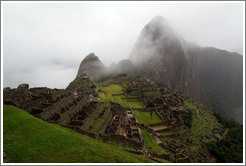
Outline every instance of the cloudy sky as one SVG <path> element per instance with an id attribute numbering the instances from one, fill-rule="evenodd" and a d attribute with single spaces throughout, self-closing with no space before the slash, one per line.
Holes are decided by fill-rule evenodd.
<path id="1" fill-rule="evenodd" d="M 143 27 L 154 17 L 158 15 L 165 17 L 171 27 L 188 41 L 196 43 L 201 46 L 211 46 L 243 54 L 243 7 L 242 3 L 183 3 L 151 2 L 102 2 L 84 3 L 80 2 L 74 3 L 8 3 L 4 2 L 2 20 L 3 18 L 3 33 L 2 37 L 3 43 L 3 86 L 15 87 L 22 83 L 29 83 L 31 87 L 44 86 L 55 88 L 64 88 L 75 78 L 80 63 L 86 55 L 93 52 L 98 56 L 105 65 L 109 65 L 120 60 L 128 57 Z"/>

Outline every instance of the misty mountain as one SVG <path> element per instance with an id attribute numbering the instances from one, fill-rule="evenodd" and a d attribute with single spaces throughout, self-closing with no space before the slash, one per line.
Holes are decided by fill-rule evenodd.
<path id="1" fill-rule="evenodd" d="M 175 33 L 163 17 L 158 16 L 152 19 L 143 29 L 128 59 L 137 66 L 137 74 L 168 84 L 173 88 L 181 90 L 189 96 L 207 104 L 213 109 L 227 117 L 236 119 L 241 122 L 243 113 L 242 107 L 243 105 L 243 57 L 238 54 L 210 47 L 200 47 L 195 44 L 191 44 Z"/>
<path id="2" fill-rule="evenodd" d="M 94 53 L 91 53 L 85 57 L 81 63 L 78 70 L 77 77 L 82 75 L 84 73 L 88 75 L 93 81 L 97 81 L 99 79 L 103 76 L 105 75 L 107 69 L 106 68 L 104 65 Z"/>
<path id="3" fill-rule="evenodd" d="M 188 42 L 180 36 L 175 33 L 173 29 L 169 26 L 167 21 L 162 16 L 157 16 L 150 21 L 142 30 L 128 59 L 113 65 L 106 69 L 100 60 L 93 54 L 88 55 L 82 62 L 79 69 L 78 74 L 86 73 L 88 75 L 94 80 L 105 74 L 114 74 L 125 73 L 133 75 L 138 75 L 164 83 L 169 85 L 171 88 L 183 91 L 186 95 L 206 104 L 210 106 L 215 111 L 220 113 L 228 118 L 233 118 L 242 123 L 243 107 L 243 57 L 238 54 L 210 47 L 202 47 Z"/>
<path id="4" fill-rule="evenodd" d="M 220 50 L 215 48 L 209 47 L 202 47 L 186 44 L 185 49 L 185 55 L 193 69 L 196 71 L 200 85 L 202 101 L 212 107 L 216 111 L 221 113 L 227 117 L 237 119 L 239 122 L 243 122 L 243 66 L 243 57 L 236 53 L 232 53 L 224 50 Z"/>
<path id="5" fill-rule="evenodd" d="M 135 74 L 136 68 L 135 66 L 130 60 L 125 59 L 120 61 L 116 64 L 112 64 L 109 68 L 109 72 L 112 74 L 121 74 L 119 73 L 134 74 L 132 75 L 136 74 L 136 72 Z"/>
<path id="6" fill-rule="evenodd" d="M 132 63 L 135 64 L 137 74 L 157 81 L 164 82 L 170 86 L 174 89 L 179 89 L 191 97 L 198 99 L 200 98 L 200 91 L 199 86 L 195 72 L 193 71 L 185 57 L 185 53 L 182 47 L 182 45 L 178 38 L 175 34 L 172 29 L 164 18 L 159 15 L 151 20 L 149 24 L 144 27 L 131 53 L 129 58 Z"/>

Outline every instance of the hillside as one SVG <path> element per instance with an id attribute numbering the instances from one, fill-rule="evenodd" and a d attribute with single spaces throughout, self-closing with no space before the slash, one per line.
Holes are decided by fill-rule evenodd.
<path id="1" fill-rule="evenodd" d="M 243 109 L 242 110 L 243 102 L 243 56 L 238 54 L 210 47 L 201 47 L 195 44 L 190 43 L 184 39 L 174 31 L 165 18 L 159 16 L 153 18 L 142 30 L 129 57 L 130 62 L 135 63 L 137 74 L 169 85 L 174 89 L 180 90 L 190 97 L 208 105 L 215 111 L 220 113 L 226 117 L 234 119 L 242 123 Z"/>
<path id="2" fill-rule="evenodd" d="M 211 110 L 205 105 L 185 96 L 180 92 L 171 90 L 168 86 L 146 79 L 123 75 L 118 75 L 118 77 L 114 77 L 103 82 L 97 83 L 98 89 L 96 95 L 110 106 L 109 102 L 116 102 L 127 108 L 130 108 L 133 112 L 141 129 L 143 137 L 145 141 L 148 150 L 154 154 L 151 155 L 170 160 L 171 158 L 166 156 L 175 154 L 175 160 L 171 161 L 176 162 L 242 162 L 243 132 L 242 125 L 232 120 L 228 120 Z M 179 118 L 181 118 L 183 122 L 178 125 L 168 125 L 167 129 L 159 128 L 166 123 L 167 108 L 169 107 L 170 113 L 179 110 L 187 110 L 186 114 L 179 112 Z M 172 100 L 174 103 L 170 102 L 170 97 Z M 172 118 L 176 118 L 174 114 Z"/>
<path id="3" fill-rule="evenodd" d="M 142 163 L 155 162 L 146 158 L 132 154 L 114 146 L 103 143 L 84 135 L 79 134 L 71 130 L 58 125 L 45 122 L 27 113 L 27 112 L 13 106 L 4 105 L 3 114 L 3 141 L 4 145 L 3 146 L 9 162 L 14 163 L 106 163 L 117 163 L 121 162 L 125 163 L 132 162 Z"/>
<path id="4" fill-rule="evenodd" d="M 29 121 L 40 126 L 39 122 L 46 125 L 56 126 L 60 130 L 68 131 L 82 137 L 87 144 L 80 145 L 86 147 L 86 152 L 82 150 L 80 155 L 89 153 L 89 159 L 91 153 L 99 156 L 90 162 L 144 162 L 141 158 L 148 156 L 152 161 L 184 163 L 191 162 L 195 163 L 216 162 L 242 162 L 243 144 L 242 125 L 232 120 L 227 120 L 215 113 L 205 105 L 188 97 L 181 92 L 173 89 L 166 85 L 146 78 L 121 74 L 109 77 L 104 81 L 95 83 L 91 81 L 89 77 L 83 74 L 70 83 L 67 89 L 33 88 L 29 88 L 27 84 L 21 85 L 14 89 L 4 88 L 4 104 L 10 104 L 18 107 L 31 114 L 13 112 L 5 113 L 4 130 L 4 137 L 5 141 L 4 146 L 7 156 L 12 154 L 14 156 L 19 153 L 14 149 L 20 145 L 12 144 L 12 135 L 8 136 L 7 132 L 10 130 L 10 134 L 18 131 L 15 136 L 23 142 L 22 138 L 29 141 L 22 144 L 30 148 L 30 151 L 24 151 L 28 155 L 32 155 L 33 148 L 37 148 L 45 146 L 46 139 L 50 139 L 55 131 L 42 128 L 29 131 L 29 125 L 24 124 L 30 122 L 22 118 L 29 117 L 38 121 Z M 127 160 L 115 161 L 111 158 L 102 159 L 106 154 L 113 157 L 115 156 L 103 150 L 114 148 L 113 152 L 117 155 L 116 149 L 125 153 L 130 152 L 140 157 L 140 159 L 132 160 L 130 156 Z M 64 136 L 66 139 L 56 137 L 57 142 L 68 139 L 74 135 Z M 33 138 L 26 134 L 33 131 Z M 65 153 L 64 149 L 69 147 L 65 147 L 58 153 Z M 93 145 L 89 144 L 85 138 L 87 138 Z M 63 143 L 56 146 L 56 148 L 60 148 Z M 39 141 L 39 135 L 45 135 L 40 138 L 40 142 L 34 141 Z M 49 124 L 43 121 L 51 122 L 56 124 Z M 37 160 L 31 158 L 29 162 Z M 31 141 L 24 137 L 29 136 Z M 26 123 L 17 124 L 18 121 Z M 101 149 L 99 152 L 94 148 Z M 82 162 L 89 162 L 89 160 L 81 161 Z M 55 153 L 55 150 L 48 150 Z M 33 140 L 35 144 L 30 144 Z M 73 160 L 70 162 L 80 162 Z M 53 148 L 51 146 L 44 148 Z M 74 155 L 72 151 L 70 155 Z M 68 146 L 73 146 L 68 143 Z"/>

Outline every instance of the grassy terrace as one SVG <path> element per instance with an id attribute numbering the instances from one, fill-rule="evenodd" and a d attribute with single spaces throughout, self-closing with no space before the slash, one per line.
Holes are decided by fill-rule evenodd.
<path id="1" fill-rule="evenodd" d="M 137 110 L 133 110 L 134 113 L 140 125 L 141 124 L 147 125 L 150 124 L 159 123 L 163 121 L 157 116 L 156 112 L 152 111 L 152 119 L 151 116 L 150 112 L 142 112 Z"/>
<path id="2" fill-rule="evenodd" d="M 88 129 L 89 132 L 92 132 L 96 127 L 102 119 L 102 117 L 100 116 L 96 119 L 95 120 L 93 123 Z"/>
<path id="3" fill-rule="evenodd" d="M 112 117 L 112 113 L 111 111 L 109 115 L 103 123 L 98 130 L 98 132 L 100 132 L 104 129 L 102 128 L 105 128 L 107 123 Z"/>
<path id="4" fill-rule="evenodd" d="M 164 136 L 170 135 L 174 134 L 174 131 L 167 131 L 159 133 L 160 134 Z"/>
<path id="5" fill-rule="evenodd" d="M 109 162 L 113 163 L 122 162 L 126 163 L 139 162 L 153 162 L 152 160 L 126 152 L 112 145 L 104 144 L 99 141 L 83 135 L 81 135 L 71 130 L 58 125 L 45 122 L 39 119 L 16 107 L 4 105 L 3 108 L 3 143 L 4 149 L 9 160 L 9 162 L 20 163 L 100 163 Z"/>
<path id="6" fill-rule="evenodd" d="M 130 97 L 136 97 L 138 96 L 138 92 L 131 92 L 134 94 L 126 96 L 125 96 L 123 91 L 123 87 L 117 84 L 112 84 L 107 86 L 103 86 L 99 84 L 99 90 L 106 92 L 107 93 L 97 92 L 100 97 L 102 101 L 108 102 L 110 101 L 118 103 L 124 106 L 125 107 L 131 107 L 139 123 L 139 124 L 143 124 L 147 125 L 150 124 L 159 123 L 163 121 L 157 116 L 156 112 L 152 111 L 152 119 L 150 112 L 141 112 L 133 108 L 144 108 L 143 104 L 139 101 L 136 99 L 130 100 L 125 98 Z M 142 129 L 142 133 L 148 150 L 153 150 L 160 154 L 163 153 L 170 153 L 165 149 L 159 146 L 156 142 L 154 137 L 152 136 L 147 132 L 143 130 Z M 127 83 L 123 83 L 123 86 L 127 86 Z M 117 145 L 122 147 L 124 145 Z M 115 142 L 111 144 L 115 145 Z M 114 95 L 114 94 L 118 94 L 119 95 Z M 164 161 L 167 162 L 169 161 Z"/>
<path id="7" fill-rule="evenodd" d="M 143 130 L 141 130 L 142 132 L 143 137 L 145 142 L 146 148 L 149 150 L 153 150 L 157 152 L 158 153 L 163 153 L 164 151 L 156 142 L 154 137 L 153 137 L 147 132 Z"/>
<path id="8" fill-rule="evenodd" d="M 154 137 L 152 136 L 147 132 L 143 130 L 141 130 L 145 143 L 146 147 L 148 151 L 153 150 L 157 153 L 160 154 L 167 154 L 170 152 L 167 149 L 163 148 L 157 144 Z"/>
<path id="9" fill-rule="evenodd" d="M 127 97 L 124 94 L 122 86 L 114 84 L 106 86 L 103 86 L 99 84 L 99 90 L 106 92 L 106 94 L 102 93 L 103 92 L 98 92 L 98 94 L 101 100 L 107 102 L 111 101 L 114 102 L 118 103 L 124 106 L 124 107 L 139 108 L 144 108 L 143 104 L 139 101 L 128 101 L 127 99 L 123 99 Z M 123 94 L 121 95 L 116 95 L 118 96 L 111 95 L 113 94 Z M 129 95 L 128 97 L 134 97 Z"/>
<path id="10" fill-rule="evenodd" d="M 193 138 L 199 138 L 200 136 L 204 136 L 208 139 L 210 136 L 212 130 L 218 123 L 216 119 L 211 110 L 202 109 L 200 105 L 200 108 L 199 108 L 195 105 L 192 104 L 187 101 L 185 101 L 185 104 L 188 108 L 192 110 L 192 119 L 190 132 Z M 195 104 L 199 105 L 201 104 L 197 103 Z"/>
<path id="11" fill-rule="evenodd" d="M 140 124 L 145 124 L 145 125 L 162 122 L 162 121 L 157 115 L 155 112 L 152 112 L 152 119 L 149 112 L 141 112 L 137 110 L 134 110 L 134 108 L 144 108 L 143 104 L 139 101 L 136 100 L 132 101 L 128 100 L 124 94 L 123 89 L 120 85 L 112 84 L 113 85 L 104 86 L 100 86 L 99 84 L 99 89 L 102 91 L 106 92 L 106 94 L 99 92 L 98 94 L 100 97 L 102 101 L 106 101 L 106 102 L 110 101 L 118 103 L 124 106 L 125 107 L 130 107 L 132 108 L 137 119 Z M 136 95 L 128 95 L 128 97 L 136 97 Z M 114 94 L 123 94 L 121 95 L 112 95 Z"/>

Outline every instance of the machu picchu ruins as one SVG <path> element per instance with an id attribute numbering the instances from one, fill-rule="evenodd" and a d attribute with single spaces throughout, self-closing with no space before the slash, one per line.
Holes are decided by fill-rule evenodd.
<path id="1" fill-rule="evenodd" d="M 2 72 L 1 91 L 1 164 L 6 165 L 50 165 L 55 164 L 80 165 L 120 165 L 124 164 L 143 165 L 202 165 L 206 164 L 219 165 L 245 165 L 245 68 L 245 20 L 245 2 L 196 2 L 188 3 L 168 1 L 164 3 L 160 2 L 102 2 L 54 2 L 48 3 L 41 1 L 35 3 L 16 2 L 1 2 L 2 36 L 1 67 Z"/>
<path id="2" fill-rule="evenodd" d="M 186 96 L 181 91 L 173 90 L 167 85 L 137 76 L 130 76 L 123 74 L 113 76 L 102 82 L 92 82 L 86 74 L 83 74 L 70 83 L 66 89 L 52 89 L 44 87 L 37 87 L 29 88 L 29 84 L 22 84 L 15 88 L 4 88 L 3 92 L 4 104 L 18 107 L 26 111 L 30 114 L 47 122 L 54 123 L 95 139 L 100 140 L 104 143 L 120 147 L 125 151 L 139 155 L 145 156 L 155 161 L 166 160 L 170 162 L 216 162 L 217 160 L 203 145 L 212 140 L 220 140 L 223 134 L 223 126 L 219 123 L 214 115 L 206 106 L 195 101 Z"/>

